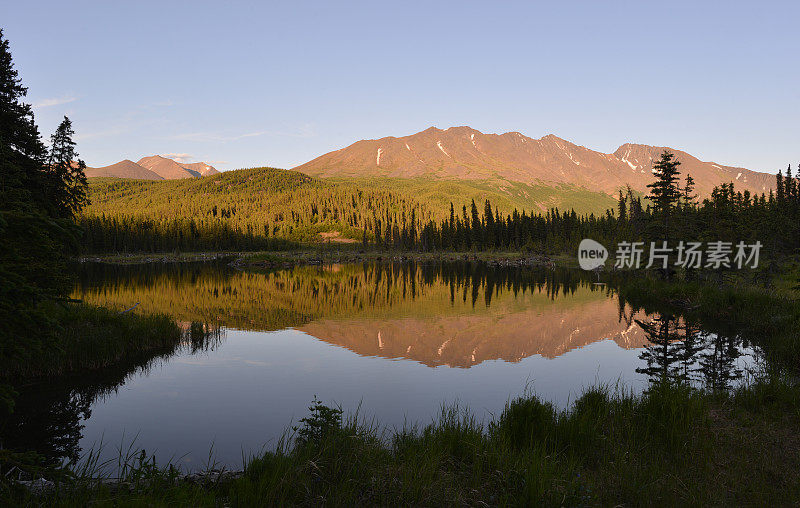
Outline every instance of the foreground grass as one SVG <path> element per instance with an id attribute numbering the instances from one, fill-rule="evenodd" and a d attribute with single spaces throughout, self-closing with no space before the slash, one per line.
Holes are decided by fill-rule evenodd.
<path id="1" fill-rule="evenodd" d="M 296 434 L 293 444 L 248 460 L 242 477 L 203 484 L 177 482 L 174 469 L 141 461 L 126 470 L 123 489 L 64 476 L 58 491 L 37 497 L 11 483 L 5 485 L 7 499 L 17 504 L 190 506 L 317 505 L 534 505 L 768 505 L 800 502 L 800 389 L 780 380 L 763 381 L 729 394 L 704 393 L 673 386 L 656 386 L 642 396 L 623 395 L 601 388 L 589 390 L 568 411 L 557 411 L 553 406 L 530 395 L 510 402 L 500 417 L 486 425 L 479 424 L 465 411 L 446 407 L 437 421 L 423 428 L 410 428 L 388 433 L 352 418 L 342 423 L 338 411 L 317 404 Z"/>
<path id="2" fill-rule="evenodd" d="M 76 372 L 102 369 L 144 354 L 150 354 L 175 347 L 181 338 L 181 331 L 173 320 L 165 315 L 143 315 L 131 313 L 121 313 L 117 310 L 82 304 L 49 304 L 44 313 L 48 319 L 46 333 L 35 340 L 31 339 L 20 343 L 14 354 L 5 357 L 0 370 L 0 381 L 7 380 L 18 381 L 22 379 L 56 376 Z"/>

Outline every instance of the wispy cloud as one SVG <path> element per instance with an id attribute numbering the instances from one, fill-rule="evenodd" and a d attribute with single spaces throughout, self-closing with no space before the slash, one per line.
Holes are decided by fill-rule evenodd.
<path id="1" fill-rule="evenodd" d="M 168 158 L 180 163 L 188 163 L 192 161 L 200 161 L 201 159 L 190 154 L 186 153 L 166 153 L 164 154 L 159 154 L 163 157 Z M 223 165 L 228 164 L 228 161 L 222 160 L 203 160 L 204 164 L 215 165 Z"/>
<path id="2" fill-rule="evenodd" d="M 44 99 L 33 104 L 33 108 L 38 109 L 60 105 L 72 102 L 78 99 L 73 96 L 63 96 L 65 97 L 54 98 L 50 98 Z"/>
<path id="3" fill-rule="evenodd" d="M 109 113 L 108 117 L 101 121 L 94 124 L 97 128 L 83 133 L 81 127 L 77 129 L 75 140 L 80 141 L 124 135 L 131 135 L 138 132 L 145 132 L 149 134 L 170 125 L 165 115 L 154 114 L 154 104 L 140 105 L 126 111 Z M 162 106 L 167 106 L 166 102 Z"/>
<path id="4" fill-rule="evenodd" d="M 161 154 L 162 157 L 169 158 L 174 160 L 178 162 L 187 163 L 196 158 L 190 154 L 186 153 L 168 153 L 166 154 Z"/>
<path id="5" fill-rule="evenodd" d="M 305 138 L 311 138 L 316 136 L 316 130 L 314 124 L 302 124 L 299 128 L 297 133 L 292 137 Z"/>
<path id="6" fill-rule="evenodd" d="M 77 132 L 75 136 L 75 141 L 84 141 L 99 138 L 121 135 L 130 132 L 130 129 L 126 127 L 117 126 L 109 129 L 102 130 L 91 132 Z"/>
<path id="7" fill-rule="evenodd" d="M 261 136 L 267 134 L 267 131 L 260 131 L 234 135 L 225 135 L 209 132 L 199 132 L 179 134 L 173 137 L 173 139 L 185 141 L 210 142 L 228 142 L 253 137 Z"/>
<path id="8" fill-rule="evenodd" d="M 295 130 L 277 131 L 266 130 L 250 132 L 233 135 L 228 135 L 215 132 L 196 132 L 179 134 L 172 137 L 173 139 L 185 141 L 210 142 L 219 142 L 221 143 L 235 141 L 248 138 L 263 136 L 288 137 L 301 138 L 309 138 L 317 135 L 312 124 L 304 124 Z"/>

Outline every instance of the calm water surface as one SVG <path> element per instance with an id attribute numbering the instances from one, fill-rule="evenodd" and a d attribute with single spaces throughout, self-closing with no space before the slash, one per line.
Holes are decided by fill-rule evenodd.
<path id="1" fill-rule="evenodd" d="M 186 331 L 186 339 L 174 349 L 134 360 L 116 370 L 23 388 L 15 424 L 6 429 L 6 441 L 39 449 L 43 453 L 73 458 L 103 443 L 102 456 L 115 458 L 119 447 L 143 448 L 160 461 L 175 460 L 189 469 L 205 466 L 210 455 L 219 463 L 239 468 L 243 457 L 274 446 L 290 425 L 306 415 L 313 396 L 390 427 L 431 422 L 444 404 L 457 402 L 485 421 L 499 415 L 508 399 L 530 391 L 565 408 L 585 387 L 604 383 L 639 392 L 660 375 L 687 375 L 696 383 L 727 386 L 738 382 L 757 362 L 757 352 L 733 338 L 701 331 L 678 319 L 637 311 L 606 287 L 579 272 L 457 263 L 421 265 L 408 263 L 307 267 L 267 272 L 241 272 L 220 264 L 120 267 L 85 265 L 73 296 L 94 304 L 128 308 L 139 302 L 136 312 L 161 312 L 173 316 Z M 675 362 L 669 353 L 682 347 L 693 354 L 684 362 Z"/>

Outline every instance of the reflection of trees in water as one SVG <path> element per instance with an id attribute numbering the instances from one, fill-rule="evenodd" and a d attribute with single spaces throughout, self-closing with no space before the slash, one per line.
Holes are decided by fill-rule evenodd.
<path id="1" fill-rule="evenodd" d="M 733 381 L 742 377 L 742 370 L 736 367 L 736 361 L 742 354 L 740 347 L 742 342 L 735 338 L 716 334 L 709 334 L 706 348 L 699 354 L 699 361 L 706 386 L 714 390 L 725 390 L 730 388 Z"/>
<path id="2" fill-rule="evenodd" d="M 25 451 L 32 450 L 54 461 L 64 459 L 77 461 L 81 452 L 79 444 L 84 426 L 82 422 L 91 417 L 91 407 L 94 402 L 116 392 L 132 376 L 144 373 L 179 352 L 184 351 L 194 354 L 214 349 L 221 339 L 220 328 L 208 324 L 193 322 L 186 325 L 183 340 L 171 347 L 149 352 L 127 360 L 113 367 L 97 371 L 42 380 L 14 387 L 18 393 L 13 414 L 0 418 L 0 448 Z"/>
<path id="3" fill-rule="evenodd" d="M 666 315 L 654 318 L 648 322 L 636 319 L 637 324 L 643 329 L 648 339 L 652 344 L 640 354 L 640 358 L 645 361 L 646 367 L 636 368 L 637 372 L 646 374 L 651 380 L 663 382 L 686 381 L 683 377 L 682 360 L 683 356 L 681 350 L 684 343 L 683 336 L 679 333 L 677 319 L 672 316 Z"/>
<path id="4" fill-rule="evenodd" d="M 460 303 L 476 308 L 481 300 L 487 308 L 501 299 L 506 302 L 528 292 L 543 293 L 553 300 L 586 288 L 599 293 L 609 290 L 592 284 L 591 275 L 573 270 L 532 267 L 503 267 L 468 261 L 424 263 L 410 262 L 399 263 L 366 263 L 336 266 L 304 266 L 286 270 L 262 271 L 239 271 L 220 264 L 203 264 L 149 265 L 142 267 L 86 266 L 74 296 L 95 304 L 125 306 L 141 301 L 140 311 L 168 313 L 178 319 L 212 322 L 241 329 L 268 331 L 300 326 L 318 318 L 350 317 L 356 314 L 389 310 L 436 313 L 440 315 L 450 312 Z"/>
<path id="5" fill-rule="evenodd" d="M 742 370 L 736 367 L 736 360 L 742 355 L 743 341 L 738 335 L 726 335 L 702 331 L 697 325 L 673 315 L 664 314 L 647 321 L 636 320 L 637 324 L 642 328 L 651 344 L 639 356 L 645 363 L 645 367 L 638 367 L 636 371 L 647 375 L 652 383 L 662 383 L 701 384 L 712 390 L 728 390 L 736 379 L 742 378 Z"/>
<path id="6" fill-rule="evenodd" d="M 696 325 L 684 320 L 680 346 L 678 350 L 678 357 L 679 363 L 678 370 L 680 378 L 686 382 L 691 382 L 697 375 L 699 368 L 696 363 L 697 356 L 704 348 L 704 337 L 708 334 L 704 334 Z"/>
<path id="7" fill-rule="evenodd" d="M 51 459 L 62 458 L 77 460 L 79 449 L 78 445 L 83 427 L 80 422 L 91 415 L 90 408 L 93 398 L 82 391 L 63 389 L 59 386 L 43 384 L 35 386 L 16 388 L 19 394 L 15 406 L 13 414 L 0 419 L 0 442 L 4 448 L 19 450 L 33 450 Z"/>

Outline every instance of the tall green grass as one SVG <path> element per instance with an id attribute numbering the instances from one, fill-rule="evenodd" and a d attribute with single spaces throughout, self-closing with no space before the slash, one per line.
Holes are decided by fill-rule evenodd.
<path id="1" fill-rule="evenodd" d="M 295 434 L 285 436 L 276 450 L 247 459 L 243 476 L 202 483 L 179 481 L 174 466 L 159 466 L 133 453 L 126 454 L 122 488 L 93 480 L 86 469 L 61 482 L 58 491 L 36 497 L 24 490 L 14 490 L 13 501 L 70 506 L 85 505 L 146 505 L 150 506 L 359 505 L 547 505 L 570 506 L 611 505 L 771 505 L 800 501 L 799 450 L 800 389 L 782 379 L 763 380 L 729 394 L 701 392 L 670 385 L 655 385 L 638 397 L 605 387 L 589 389 L 567 410 L 557 410 L 550 404 L 530 395 L 509 402 L 500 417 L 483 425 L 465 409 L 448 405 L 434 422 L 423 427 L 409 426 L 392 432 L 355 415 L 343 419 L 335 409 L 316 404 Z"/>
<path id="2" fill-rule="evenodd" d="M 88 370 L 96 370 L 146 354 L 171 351 L 181 340 L 182 332 L 171 317 L 160 314 L 146 315 L 131 313 L 121 313 L 114 309 L 82 304 L 61 304 L 49 303 L 45 313 L 50 320 L 39 337 L 9 338 L 19 341 L 13 355 L 3 356 L 0 371 L 0 380 L 18 380 L 22 378 L 47 377 Z"/>

